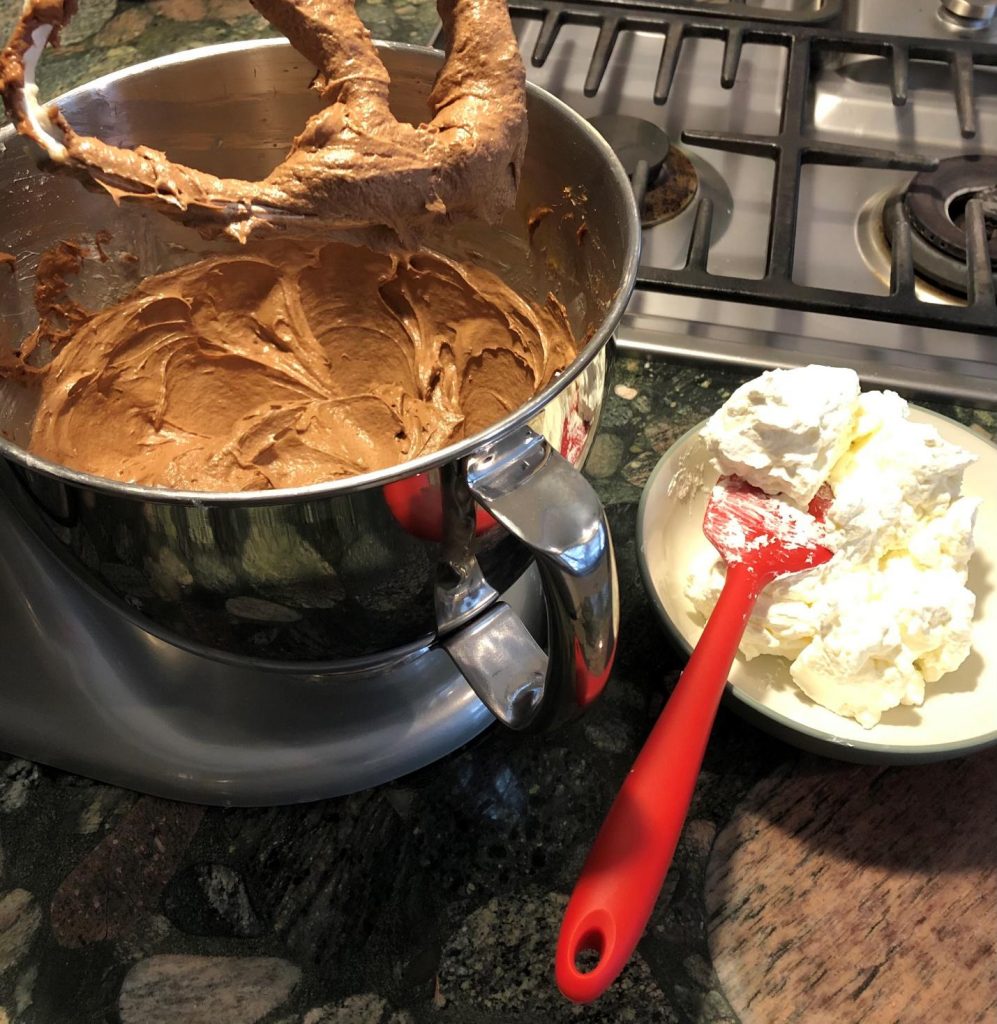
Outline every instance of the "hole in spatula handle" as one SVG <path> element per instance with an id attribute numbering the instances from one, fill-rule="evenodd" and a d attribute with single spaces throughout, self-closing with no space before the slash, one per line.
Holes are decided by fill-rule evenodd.
<path id="1" fill-rule="evenodd" d="M 563 935 L 557 950 L 555 970 L 557 984 L 563 995 L 577 1003 L 587 1003 L 598 997 L 615 979 L 626 962 L 616 963 L 613 954 L 616 931 L 612 917 L 606 909 L 596 909 L 587 914 L 568 935 Z"/>
<path id="2" fill-rule="evenodd" d="M 575 969 L 582 974 L 587 974 L 595 970 L 601 959 L 603 951 L 603 938 L 600 932 L 592 931 L 582 937 L 579 947 L 575 954 Z"/>

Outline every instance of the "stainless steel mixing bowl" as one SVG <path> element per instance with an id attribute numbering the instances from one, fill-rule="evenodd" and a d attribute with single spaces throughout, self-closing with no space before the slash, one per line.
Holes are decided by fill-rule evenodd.
<path id="1" fill-rule="evenodd" d="M 640 225 L 628 181 L 611 151 L 587 122 L 548 94 L 529 89 L 530 137 L 517 209 L 501 230 L 464 226 L 442 233 L 433 246 L 491 265 L 523 292 L 541 298 L 552 289 L 566 306 L 577 337 L 588 339 L 575 361 L 544 392 L 503 421 L 468 441 L 408 464 L 346 480 L 300 488 L 250 493 L 188 493 L 116 483 L 40 460 L 25 451 L 33 413 L 32 394 L 8 380 L 0 389 L 0 483 L 19 509 L 95 592 L 150 631 L 178 645 L 219 658 L 326 671 L 394 661 L 442 644 L 495 714 L 515 727 L 550 722 L 592 698 L 604 684 L 615 648 L 618 614 L 612 547 L 601 505 L 579 473 L 599 412 L 606 374 L 606 345 L 634 286 Z M 124 146 L 141 142 L 164 150 L 174 159 L 221 174 L 261 178 L 275 163 L 318 102 L 307 87 L 314 70 L 281 39 L 211 47 L 156 60 L 101 79 L 61 97 L 58 104 L 77 130 Z M 34 326 L 33 275 L 39 254 L 59 241 L 111 232 L 108 260 L 88 260 L 76 293 L 92 309 L 123 295 L 140 279 L 221 247 L 182 227 L 110 200 L 71 179 L 38 170 L 36 151 L 9 128 L 0 133 L 0 194 L 3 206 L 0 248 L 18 254 L 17 275 L 0 274 L 0 345 L 15 347 Z M 441 56 L 433 50 L 385 43 L 380 49 L 393 81 L 392 105 L 399 117 L 419 122 Z M 552 653 L 550 663 L 498 596 L 535 558 L 544 577 Z M 443 497 L 435 525 L 414 514 L 420 487 Z M 475 506 L 489 510 L 494 520 L 475 519 Z M 567 439 L 567 460 L 555 450 Z"/>

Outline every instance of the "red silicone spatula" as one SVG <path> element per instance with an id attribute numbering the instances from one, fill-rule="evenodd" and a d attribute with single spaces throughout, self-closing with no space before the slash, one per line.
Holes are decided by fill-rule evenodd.
<path id="1" fill-rule="evenodd" d="M 823 515 L 831 495 L 825 487 L 804 513 L 736 478 L 726 476 L 714 488 L 704 517 L 704 533 L 727 563 L 726 579 L 721 595 L 673 693 L 620 790 L 590 852 L 564 916 L 556 954 L 556 980 L 563 995 L 580 1004 L 596 999 L 615 980 L 634 950 L 657 900 L 687 813 L 716 711 L 750 613 L 762 589 L 778 577 L 818 566 L 831 558 L 832 553 L 824 544 Z M 579 968 L 578 957 L 585 950 L 598 959 L 591 969 Z"/>

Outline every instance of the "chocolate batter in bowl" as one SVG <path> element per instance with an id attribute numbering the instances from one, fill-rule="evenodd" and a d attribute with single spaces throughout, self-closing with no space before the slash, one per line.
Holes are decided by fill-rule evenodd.
<path id="1" fill-rule="evenodd" d="M 36 368 L 31 361 L 38 343 L 54 334 L 47 323 L 21 346 L 22 372 L 40 391 L 28 450 L 42 458 L 114 480 L 187 490 L 226 491 L 303 486 L 390 467 L 472 436 L 515 411 L 569 364 L 576 350 L 564 310 L 552 295 L 541 306 L 525 302 L 495 274 L 469 260 L 460 263 L 431 252 L 379 252 L 341 243 L 312 244 L 290 239 L 205 258 L 178 270 L 146 279 L 131 296 L 79 325 L 46 366 Z"/>
<path id="2" fill-rule="evenodd" d="M 637 215 L 626 177 L 603 141 L 584 121 L 549 95 L 528 89 L 530 132 L 515 211 L 497 228 L 470 222 L 427 227 L 419 253 L 403 257 L 317 242 L 307 253 L 278 238 L 242 248 L 137 209 L 115 206 L 69 177 L 39 172 L 30 144 L 6 128 L 0 178 L 6 213 L 0 248 L 18 254 L 17 273 L 0 275 L 0 352 L 18 350 L 36 325 L 35 277 L 39 257 L 68 240 L 92 250 L 72 284 L 73 300 L 89 310 L 105 308 L 164 272 L 182 277 L 195 261 L 210 255 L 218 277 L 211 295 L 213 331 L 232 288 L 232 262 L 254 262 L 249 276 L 264 302 L 275 274 L 310 274 L 311 320 L 321 325 L 322 273 L 359 295 L 374 277 L 396 291 L 399 310 L 412 308 L 402 294 L 430 276 L 451 281 L 469 268 L 483 281 L 502 280 L 544 320 L 540 334 L 566 322 L 579 347 L 576 355 L 532 341 L 536 394 L 511 384 L 507 410 L 492 386 L 469 396 L 466 429 L 457 430 L 436 452 L 412 443 L 421 430 L 448 430 L 447 409 L 438 409 L 431 429 L 418 416 L 398 425 L 390 440 L 410 449 L 350 467 L 348 477 L 323 466 L 320 484 L 255 471 L 218 491 L 219 480 L 192 475 L 163 486 L 127 482 L 113 433 L 101 437 L 97 414 L 58 416 L 41 429 L 95 435 L 108 456 L 99 476 L 28 452 L 39 389 L 9 375 L 0 388 L 0 481 L 19 509 L 95 591 L 159 636 L 218 658 L 263 660 L 276 666 L 381 664 L 440 642 L 478 689 L 466 642 L 468 629 L 509 629 L 496 596 L 523 573 L 534 556 L 545 578 L 554 648 L 563 632 L 557 686 L 548 670 L 547 695 L 512 693 L 525 715 L 488 703 L 513 724 L 546 722 L 599 692 L 612 659 L 617 618 L 611 546 L 599 502 L 570 465 L 581 466 L 597 421 L 606 372 L 606 345 L 633 288 L 639 240 Z M 133 68 L 78 89 L 58 102 L 75 129 L 123 146 L 139 141 L 216 175 L 265 176 L 318 102 L 306 89 L 314 70 L 285 43 L 277 40 L 207 48 Z M 419 123 L 441 58 L 434 51 L 385 44 L 378 49 L 391 75 L 392 111 L 403 120 Z M 223 403 L 205 404 L 189 424 L 232 416 Z M 159 327 L 170 321 L 169 296 L 157 293 Z M 384 365 L 399 349 L 388 345 L 370 357 Z M 471 341 L 480 355 L 488 339 Z M 76 380 L 62 382 L 69 399 Z"/>

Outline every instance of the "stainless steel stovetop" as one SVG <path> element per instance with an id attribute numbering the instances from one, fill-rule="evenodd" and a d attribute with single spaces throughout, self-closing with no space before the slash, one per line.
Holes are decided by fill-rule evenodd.
<path id="1" fill-rule="evenodd" d="M 930 304 L 951 303 L 934 326 L 884 322 L 811 310 L 728 300 L 752 288 L 764 294 L 769 262 L 790 266 L 795 295 L 820 310 L 823 289 L 852 300 L 856 311 L 870 297 L 890 294 L 891 252 L 884 233 L 883 204 L 911 180 L 918 162 L 997 151 L 997 47 L 992 29 L 954 31 L 936 15 L 938 2 L 877 0 L 844 4 L 826 28 L 820 20 L 825 11 L 801 4 L 613 3 L 513 0 L 511 6 L 529 77 L 589 117 L 620 113 L 648 120 L 665 129 L 699 170 L 699 194 L 713 200 L 712 246 L 693 295 L 639 286 L 618 336 L 620 347 L 751 366 L 794 365 L 811 361 L 854 366 L 868 382 L 987 402 L 997 401 L 997 309 L 983 304 L 984 331 L 943 329 L 961 301 L 917 275 L 913 317 Z M 806 72 L 809 80 L 800 107 L 806 144 L 843 157 L 802 156 L 793 251 L 784 253 L 770 238 L 774 196 L 786 187 L 786 170 L 765 144 L 792 136 L 791 87 Z M 642 261 L 645 279 L 657 276 L 681 285 L 688 250 L 697 207 L 695 200 L 673 220 L 644 229 Z M 745 154 L 682 138 L 683 132 L 735 138 Z M 873 162 L 905 163 L 908 169 L 837 165 L 855 161 L 854 149 L 881 151 Z M 938 46 L 911 45 L 890 31 L 932 35 Z M 740 45 L 733 87 L 724 89 L 721 78 L 729 76 Z"/>

